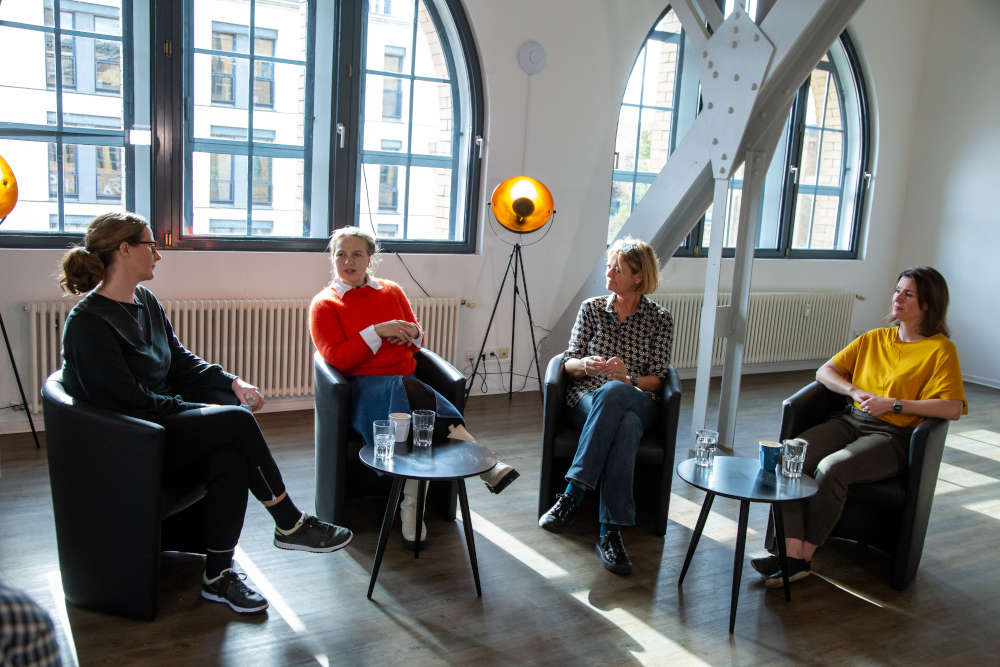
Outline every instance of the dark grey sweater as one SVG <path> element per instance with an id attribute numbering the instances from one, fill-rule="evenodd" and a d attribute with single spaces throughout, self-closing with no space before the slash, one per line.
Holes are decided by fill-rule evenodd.
<path id="1" fill-rule="evenodd" d="M 63 355 L 63 383 L 69 395 L 94 405 L 146 419 L 154 419 L 204 405 L 183 400 L 184 389 L 197 387 L 229 389 L 234 377 L 217 365 L 208 363 L 186 349 L 177 338 L 163 308 L 149 290 L 139 285 L 135 293 L 137 305 L 120 303 L 93 292 L 84 297 L 72 310 L 66 320 L 62 339 Z"/>

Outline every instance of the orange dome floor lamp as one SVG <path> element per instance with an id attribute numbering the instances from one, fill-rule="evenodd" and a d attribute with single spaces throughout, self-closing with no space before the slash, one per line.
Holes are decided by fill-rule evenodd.
<path id="1" fill-rule="evenodd" d="M 4 222 L 17 203 L 18 193 L 17 183 L 12 170 L 4 158 L 0 155 L 0 225 Z M 0 313 L 0 325 L 14 374 L 17 383 L 37 450 L 40 449 L 39 441 L 21 380 L 1 312 Z"/>
<path id="2" fill-rule="evenodd" d="M 510 355 L 508 389 L 508 400 L 512 398 L 515 357 L 516 316 L 518 299 L 523 288 L 523 299 L 527 315 L 532 345 L 533 359 L 540 390 L 542 383 L 528 290 L 523 263 L 521 238 L 525 234 L 537 231 L 546 225 L 555 213 L 552 195 L 546 186 L 536 179 L 525 176 L 517 176 L 505 180 L 494 189 L 489 205 L 494 217 L 502 227 L 517 234 L 507 264 L 473 370 L 466 389 L 466 399 L 471 392 L 483 355 L 486 344 L 507 279 L 513 269 L 513 290 Z"/>

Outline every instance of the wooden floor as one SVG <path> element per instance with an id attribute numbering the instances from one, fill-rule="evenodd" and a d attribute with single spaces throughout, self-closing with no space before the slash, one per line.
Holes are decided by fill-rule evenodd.
<path id="1" fill-rule="evenodd" d="M 346 551 L 322 555 L 277 550 L 271 546 L 271 521 L 263 508 L 252 501 L 240 546 L 241 565 L 272 604 L 267 616 L 245 618 L 199 598 L 200 558 L 168 556 L 161 581 L 161 607 L 155 623 L 135 622 L 67 606 L 61 597 L 45 452 L 36 452 L 29 435 L 0 436 L 0 578 L 32 595 L 54 616 L 66 664 L 101 665 L 302 665 L 469 664 L 481 665 L 760 664 L 995 664 L 1000 613 L 1000 578 L 997 567 L 1000 538 L 1000 391 L 968 385 L 971 415 L 952 425 L 920 571 L 908 590 L 899 594 L 888 586 L 885 560 L 846 542 L 827 545 L 816 554 L 815 575 L 795 585 L 790 604 L 779 592 L 765 591 L 748 565 L 744 570 L 734 636 L 727 633 L 737 502 L 718 498 L 682 590 L 676 581 L 704 494 L 675 479 L 666 538 L 655 538 L 642 526 L 624 535 L 636 572 L 624 579 L 604 571 L 592 548 L 597 526 L 592 516 L 581 516 L 566 535 L 552 535 L 536 527 L 541 403 L 535 393 L 473 399 L 467 414 L 472 431 L 521 471 L 522 477 L 500 496 L 492 496 L 476 478 L 468 483 L 484 596 L 476 598 L 459 522 L 429 521 L 431 547 L 415 562 L 393 534 L 371 602 L 365 596 L 382 506 L 359 506 L 350 524 L 356 536 Z M 313 508 L 313 418 L 311 412 L 262 415 L 261 422 L 294 498 L 305 509 Z M 757 439 L 777 436 L 779 400 L 810 379 L 810 372 L 745 377 L 735 454 L 755 456 Z M 766 508 L 752 504 L 747 556 L 760 552 Z M 678 461 L 686 457 L 693 385 L 685 382 Z"/>

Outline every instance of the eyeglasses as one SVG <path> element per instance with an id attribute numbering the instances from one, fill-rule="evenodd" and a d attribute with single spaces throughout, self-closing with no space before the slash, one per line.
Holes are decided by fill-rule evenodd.
<path id="1" fill-rule="evenodd" d="M 137 241 L 132 244 L 135 245 L 146 245 L 151 252 L 156 252 L 158 249 L 156 241 Z"/>

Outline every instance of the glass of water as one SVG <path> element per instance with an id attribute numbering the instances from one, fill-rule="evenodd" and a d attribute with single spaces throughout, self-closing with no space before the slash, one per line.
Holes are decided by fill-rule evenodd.
<path id="1" fill-rule="evenodd" d="M 432 410 L 414 410 L 412 413 L 411 424 L 413 431 L 413 442 L 416 447 L 429 447 L 432 440 L 436 413 Z"/>
<path id="2" fill-rule="evenodd" d="M 395 439 L 395 429 L 392 420 L 373 420 L 374 454 L 376 459 L 385 461 L 393 458 Z"/>
<path id="3" fill-rule="evenodd" d="M 712 466 L 718 443 L 718 431 L 703 428 L 696 431 L 696 437 L 695 462 L 697 466 L 706 467 Z"/>
<path id="4" fill-rule="evenodd" d="M 782 444 L 782 473 L 785 477 L 792 478 L 799 478 L 802 474 L 805 455 L 808 442 L 799 438 L 784 440 Z"/>

